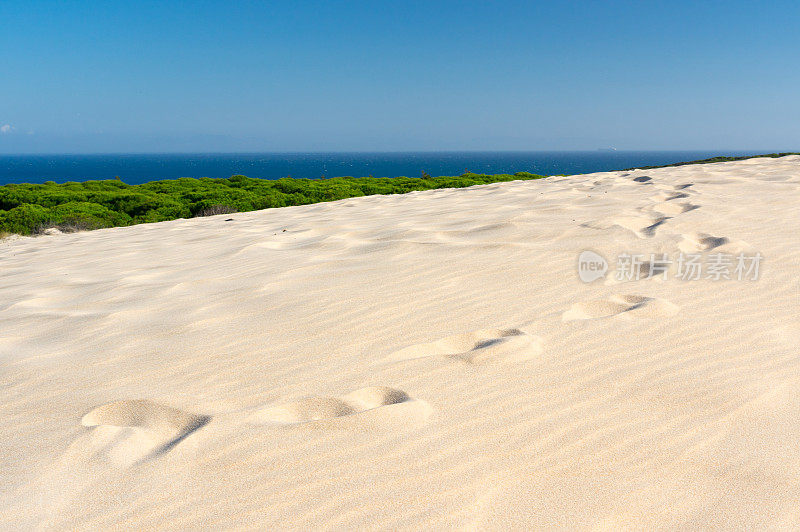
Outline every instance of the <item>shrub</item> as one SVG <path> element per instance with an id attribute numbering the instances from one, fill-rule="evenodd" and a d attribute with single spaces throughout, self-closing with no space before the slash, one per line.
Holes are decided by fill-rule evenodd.
<path id="1" fill-rule="evenodd" d="M 57 224 L 62 224 L 71 225 L 75 227 L 84 227 L 88 229 L 129 225 L 132 223 L 132 218 L 123 212 L 117 212 L 99 204 L 87 202 L 70 202 L 56 206 L 51 209 L 51 220 Z"/>
<path id="2" fill-rule="evenodd" d="M 51 216 L 50 210 L 40 205 L 30 204 L 26 203 L 20 205 L 0 214 L 0 227 L 5 231 L 21 234 L 31 234 L 36 229 L 50 220 Z"/>

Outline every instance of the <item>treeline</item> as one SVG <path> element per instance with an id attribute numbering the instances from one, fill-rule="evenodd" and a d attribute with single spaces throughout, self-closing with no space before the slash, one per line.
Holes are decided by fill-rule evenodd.
<path id="1" fill-rule="evenodd" d="M 0 186 L 0 231 L 27 235 L 36 234 L 53 227 L 68 231 L 94 229 L 170 220 L 212 214 L 308 204 L 376 194 L 393 194 L 432 189 L 464 187 L 503 181 L 535 179 L 545 177 L 527 172 L 491 175 L 468 173 L 458 176 L 407 178 L 340 177 L 328 179 L 293 179 L 265 180 L 236 175 L 227 179 L 195 178 L 155 181 L 132 186 L 118 180 L 99 180 L 58 184 L 52 181 L 41 184 L 9 184 Z"/>

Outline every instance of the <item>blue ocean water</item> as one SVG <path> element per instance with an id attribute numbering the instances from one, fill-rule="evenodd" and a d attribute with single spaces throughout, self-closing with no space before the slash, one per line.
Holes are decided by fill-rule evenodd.
<path id="1" fill-rule="evenodd" d="M 267 179 L 277 179 L 285 176 L 308 178 L 347 176 L 418 177 L 423 171 L 433 176 L 462 174 L 466 170 L 478 173 L 510 173 L 525 171 L 543 175 L 584 173 L 617 170 L 639 166 L 666 164 L 712 157 L 719 155 L 751 155 L 755 152 L 667 151 L 563 151 L 559 152 L 474 152 L 358 153 L 257 153 L 217 154 L 109 154 L 87 155 L 0 155 L 0 183 L 40 183 L 51 180 L 58 182 L 119 178 L 130 185 L 149 181 L 182 177 L 204 177 L 225 178 L 238 174 Z"/>

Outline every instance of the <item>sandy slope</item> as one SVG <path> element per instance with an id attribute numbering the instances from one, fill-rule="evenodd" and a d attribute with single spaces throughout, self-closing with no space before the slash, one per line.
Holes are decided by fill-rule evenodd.
<path id="1" fill-rule="evenodd" d="M 574 528 L 800 526 L 800 210 L 800 156 L 642 171 L 605 173 L 344 201 L 0 243 L 0 528 L 166 528 L 278 526 L 284 528 L 490 528 L 533 524 Z M 760 281 L 661 279 L 579 281 L 576 272 L 577 255 L 589 248 L 613 262 L 619 253 L 762 253 Z"/>

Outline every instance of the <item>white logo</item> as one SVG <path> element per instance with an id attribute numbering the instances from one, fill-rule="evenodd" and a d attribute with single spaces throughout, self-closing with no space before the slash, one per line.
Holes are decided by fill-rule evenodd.
<path id="1" fill-rule="evenodd" d="M 581 252 L 578 258 L 578 274 L 580 279 L 585 283 L 590 283 L 596 280 L 604 277 L 608 270 L 608 263 L 604 257 L 592 251 L 586 250 Z"/>

